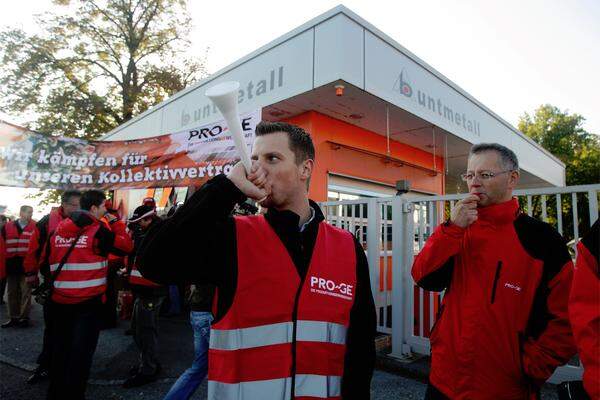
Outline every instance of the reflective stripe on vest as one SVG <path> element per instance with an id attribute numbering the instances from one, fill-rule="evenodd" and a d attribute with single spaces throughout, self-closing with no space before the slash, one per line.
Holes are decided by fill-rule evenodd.
<path id="1" fill-rule="evenodd" d="M 249 400 L 253 399 L 268 400 L 290 400 L 291 388 L 291 378 L 282 378 L 278 379 L 232 383 L 226 383 L 208 380 L 208 399 L 229 400 Z"/>
<path id="2" fill-rule="evenodd" d="M 98 279 L 87 280 L 81 281 L 54 281 L 54 288 L 67 289 L 81 289 L 99 287 L 106 285 L 106 278 L 100 278 Z"/>
<path id="3" fill-rule="evenodd" d="M 231 400 L 250 399 L 273 400 L 290 400 L 292 379 L 290 377 L 270 380 L 251 381 L 236 383 L 226 383 L 214 381 L 208 381 L 208 399 Z M 295 389 L 296 397 L 311 397 L 324 399 L 337 397 L 341 396 L 341 377 L 337 376 L 329 376 L 306 374 L 296 374 Z"/>
<path id="4" fill-rule="evenodd" d="M 31 239 L 24 239 L 18 238 L 20 239 L 9 239 L 5 241 L 6 244 L 21 243 L 28 244 L 30 240 Z"/>
<path id="5" fill-rule="evenodd" d="M 7 252 L 10 253 L 18 253 L 16 252 L 22 253 L 27 251 L 28 249 L 28 247 L 10 247 L 12 248 L 7 248 Z"/>
<path id="6" fill-rule="evenodd" d="M 98 270 L 107 267 L 107 261 L 99 261 L 101 262 L 85 263 L 65 263 L 61 271 L 76 271 L 83 271 Z M 60 263 L 55 263 L 50 266 L 52 272 L 56 271 Z"/>
<path id="7" fill-rule="evenodd" d="M 307 374 L 296 374 L 295 391 L 297 397 L 305 397 L 328 398 L 337 397 L 341 396 L 341 377 L 337 376 L 327 376 Z"/>
<path id="8" fill-rule="evenodd" d="M 229 330 L 211 329 L 210 342 L 210 347 L 214 349 L 225 350 L 236 350 L 287 343 L 291 343 L 293 334 L 293 322 L 284 322 L 282 323 L 272 324 L 254 327 Z M 299 320 L 297 323 L 297 332 L 296 337 L 297 341 L 317 342 L 339 344 L 345 344 L 346 338 L 347 328 L 342 325 L 334 323 L 321 321 L 309 321 Z"/>
<path id="9" fill-rule="evenodd" d="M 209 400 L 237 400 L 260 399 L 272 400 L 317 399 L 340 399 L 349 316 L 354 300 L 354 288 L 356 284 L 356 256 L 353 237 L 348 233 L 324 223 L 320 224 L 311 260 L 305 279 L 301 280 L 286 248 L 266 220 L 261 217 L 235 217 L 237 241 L 238 279 L 233 302 L 224 316 L 211 327 L 209 355 Z"/>

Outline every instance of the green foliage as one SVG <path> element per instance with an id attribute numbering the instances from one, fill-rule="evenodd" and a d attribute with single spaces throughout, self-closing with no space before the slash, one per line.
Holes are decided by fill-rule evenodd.
<path id="1" fill-rule="evenodd" d="M 550 105 L 542 105 L 531 115 L 525 113 L 520 119 L 518 126 L 519 130 L 534 140 L 561 160 L 566 166 L 566 185 L 578 185 L 600 183 L 600 136 L 584 131 L 582 125 L 585 120 L 581 115 L 568 113 Z"/>
<path id="2" fill-rule="evenodd" d="M 600 136 L 585 131 L 582 126 L 585 119 L 579 114 L 570 114 L 551 105 L 542 105 L 531 115 L 525 113 L 520 119 L 518 126 L 519 130 L 531 138 L 562 161 L 566 168 L 566 182 L 568 186 L 600 183 Z M 577 213 L 574 219 L 573 200 L 571 195 L 559 196 L 560 204 L 563 235 L 567 240 L 573 239 L 575 231 L 574 222 L 576 218 L 579 236 L 590 227 L 588 205 L 590 199 L 588 193 L 581 193 L 577 196 Z M 558 228 L 557 196 L 546 196 L 547 211 L 546 220 Z M 534 217 L 543 218 L 542 209 L 542 196 L 536 196 L 531 199 L 531 213 Z M 519 198 L 522 209 L 529 210 L 526 198 Z M 598 201 L 597 196 L 590 201 Z"/>
<path id="3" fill-rule="evenodd" d="M 179 0 L 82 0 L 54 1 L 62 9 L 60 14 L 45 14 L 37 17 L 41 34 L 29 35 L 18 29 L 10 29 L 0 32 L 0 55 L 2 62 L 0 73 L 0 106 L 7 112 L 19 115 L 35 115 L 30 128 L 62 136 L 74 136 L 94 139 L 186 87 L 205 73 L 205 57 L 199 60 L 186 60 L 184 54 L 189 45 L 188 39 L 190 19 L 186 12 L 185 1 Z"/>
<path id="4" fill-rule="evenodd" d="M 188 34 L 191 25 L 184 0 L 54 0 L 60 11 L 55 14 L 47 13 L 36 18 L 40 34 L 29 34 L 19 29 L 0 30 L 0 109 L 8 113 L 34 116 L 28 128 L 55 135 L 95 139 L 189 85 L 206 74 L 205 67 L 206 55 L 196 60 L 186 59 L 185 52 L 189 47 Z M 34 196 L 42 204 L 57 203 L 59 191 L 45 190 Z"/>

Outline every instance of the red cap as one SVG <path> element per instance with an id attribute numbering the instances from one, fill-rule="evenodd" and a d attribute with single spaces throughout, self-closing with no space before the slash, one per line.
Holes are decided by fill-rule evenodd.
<path id="1" fill-rule="evenodd" d="M 147 197 L 143 199 L 142 204 L 142 205 L 149 206 L 153 208 L 156 208 L 156 203 L 154 198 L 152 197 Z"/>

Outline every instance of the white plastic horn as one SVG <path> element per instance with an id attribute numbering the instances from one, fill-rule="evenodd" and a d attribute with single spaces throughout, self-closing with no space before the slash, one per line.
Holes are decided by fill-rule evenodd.
<path id="1" fill-rule="evenodd" d="M 205 94 L 216 106 L 224 117 L 241 159 L 247 173 L 250 173 L 252 165 L 239 117 L 238 104 L 238 93 L 240 85 L 238 81 L 228 81 L 216 85 L 208 89 Z"/>

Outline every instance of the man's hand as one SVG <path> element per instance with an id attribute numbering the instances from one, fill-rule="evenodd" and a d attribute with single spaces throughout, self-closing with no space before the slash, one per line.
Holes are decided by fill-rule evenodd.
<path id="1" fill-rule="evenodd" d="M 267 172 L 256 162 L 253 163 L 251 173 L 247 175 L 244 167 L 242 163 L 238 162 L 227 176 L 243 194 L 254 200 L 258 201 L 263 199 L 270 194 L 270 185 L 268 181 Z"/>
<path id="2" fill-rule="evenodd" d="M 461 200 L 456 203 L 451 215 L 450 221 L 454 224 L 462 228 L 466 228 L 477 220 L 477 206 L 479 199 L 479 197 L 475 195 L 471 195 L 466 198 Z"/>

